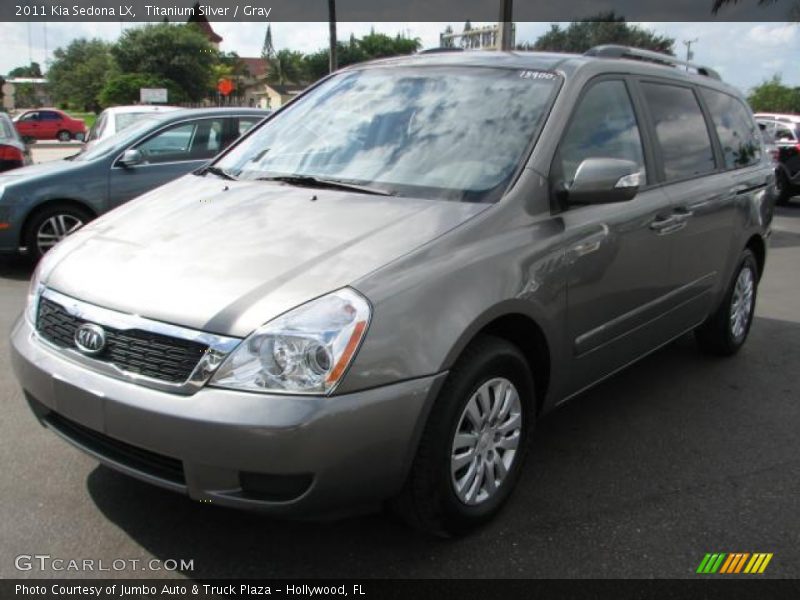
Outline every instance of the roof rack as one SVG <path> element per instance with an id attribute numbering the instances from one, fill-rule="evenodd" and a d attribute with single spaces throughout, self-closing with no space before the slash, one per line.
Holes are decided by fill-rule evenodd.
<path id="1" fill-rule="evenodd" d="M 700 75 L 706 76 L 717 80 L 721 80 L 719 73 L 710 68 L 686 61 L 682 60 L 670 55 L 642 49 L 618 45 L 600 45 L 592 48 L 583 54 L 586 56 L 590 56 L 602 58 L 625 58 L 646 61 L 671 67 L 682 66 L 688 67 L 693 69 Z"/>
<path id="2" fill-rule="evenodd" d="M 424 49 L 418 53 L 421 54 L 446 53 L 451 52 L 461 52 L 465 50 L 460 47 L 435 47 L 433 48 Z"/>

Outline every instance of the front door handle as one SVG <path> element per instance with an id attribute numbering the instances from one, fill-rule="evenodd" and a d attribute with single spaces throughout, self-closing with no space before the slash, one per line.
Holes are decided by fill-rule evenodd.
<path id="1" fill-rule="evenodd" d="M 660 215 L 655 218 L 655 220 L 651 222 L 649 226 L 651 230 L 655 231 L 659 233 L 664 233 L 668 229 L 676 224 L 675 214 L 667 217 Z"/>
<path id="2" fill-rule="evenodd" d="M 692 217 L 694 213 L 693 211 L 686 207 L 680 207 L 675 209 L 673 217 L 676 223 L 683 223 Z"/>

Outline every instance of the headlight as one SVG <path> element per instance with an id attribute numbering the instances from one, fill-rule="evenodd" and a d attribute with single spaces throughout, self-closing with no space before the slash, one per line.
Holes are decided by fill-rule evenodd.
<path id="1" fill-rule="evenodd" d="M 39 300 L 43 287 L 41 283 L 41 278 L 43 259 L 37 266 L 31 278 L 28 291 L 25 312 L 26 317 L 30 324 L 35 328 L 36 324 L 37 312 Z"/>
<path id="2" fill-rule="evenodd" d="M 211 385 L 248 391 L 314 394 L 328 394 L 333 390 L 345 373 L 364 337 L 370 320 L 370 306 L 365 298 L 350 288 L 343 288 L 290 311 L 259 328 L 239 345 L 224 362 L 211 381 Z"/>

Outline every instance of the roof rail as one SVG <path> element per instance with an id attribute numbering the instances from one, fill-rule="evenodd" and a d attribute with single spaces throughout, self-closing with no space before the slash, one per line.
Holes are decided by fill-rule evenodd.
<path id="1" fill-rule="evenodd" d="M 586 56 L 590 56 L 602 58 L 624 58 L 647 61 L 667 66 L 685 66 L 693 69 L 700 75 L 706 76 L 717 80 L 721 80 L 720 74 L 713 69 L 682 60 L 670 55 L 642 49 L 618 45 L 600 45 L 592 48 L 583 54 Z"/>
<path id="2" fill-rule="evenodd" d="M 460 47 L 435 47 L 433 48 L 424 49 L 418 53 L 421 54 L 446 53 L 451 52 L 461 52 L 465 50 Z"/>

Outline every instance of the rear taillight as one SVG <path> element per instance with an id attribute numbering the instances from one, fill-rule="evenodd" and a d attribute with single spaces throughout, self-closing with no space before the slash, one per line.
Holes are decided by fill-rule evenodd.
<path id="1" fill-rule="evenodd" d="M 24 159 L 23 152 L 14 146 L 0 145 L 0 160 L 11 161 L 16 161 L 23 162 Z"/>

